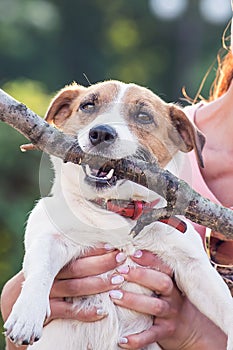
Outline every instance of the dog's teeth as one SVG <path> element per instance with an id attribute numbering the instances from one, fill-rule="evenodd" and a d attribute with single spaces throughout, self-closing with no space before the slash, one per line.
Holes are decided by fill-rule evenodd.
<path id="1" fill-rule="evenodd" d="M 93 172 L 89 166 L 90 165 L 85 165 L 84 170 L 89 180 L 90 181 L 98 183 L 107 184 L 109 184 L 110 180 L 114 179 L 113 178 L 114 171 L 113 167 L 107 174 L 101 170 L 100 169 L 98 173 L 95 169 L 95 172 L 97 172 L 97 175 L 94 175 Z"/>
<path id="2" fill-rule="evenodd" d="M 113 175 L 114 171 L 114 169 L 111 169 L 107 175 L 106 176 L 107 179 L 111 179 Z"/>
<path id="3" fill-rule="evenodd" d="M 90 165 L 86 165 L 85 171 L 86 169 L 86 174 L 89 176 L 91 176 L 91 170 L 89 166 Z"/>

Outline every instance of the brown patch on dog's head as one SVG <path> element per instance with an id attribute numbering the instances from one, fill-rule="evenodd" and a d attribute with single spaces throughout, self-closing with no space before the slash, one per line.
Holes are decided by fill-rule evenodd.
<path id="1" fill-rule="evenodd" d="M 49 123 L 59 128 L 62 128 L 62 126 L 65 122 L 71 115 L 74 109 L 74 103 L 78 96 L 85 91 L 85 87 L 75 84 L 73 84 L 62 89 L 54 98 L 51 102 L 47 112 L 45 116 L 45 120 Z"/>
<path id="2" fill-rule="evenodd" d="M 142 146 L 154 154 L 157 159 L 159 164 L 163 167 L 171 160 L 175 153 L 179 150 L 184 152 L 188 152 L 194 149 L 196 154 L 199 165 L 203 167 L 203 161 L 201 153 L 205 140 L 204 136 L 201 133 L 188 119 L 181 109 L 174 105 L 166 103 L 151 91 L 145 88 L 132 84 L 131 84 L 126 92 L 123 102 L 125 103 L 125 117 L 131 130 L 136 136 Z"/>
<path id="3" fill-rule="evenodd" d="M 135 137 L 135 142 L 141 146 L 141 150 L 145 150 L 156 157 L 161 167 L 165 166 L 172 158 L 177 151 L 189 152 L 194 148 L 199 165 L 203 167 L 203 161 L 201 152 L 204 145 L 204 137 L 200 132 L 188 119 L 181 109 L 174 105 L 166 103 L 151 91 L 138 85 L 132 84 L 125 85 L 117 81 L 107 81 L 109 82 L 98 83 L 87 88 L 76 84 L 66 87 L 59 92 L 52 101 L 45 118 L 47 122 L 52 124 L 66 133 L 77 135 L 78 131 L 92 124 L 95 118 L 109 110 L 109 118 L 115 117 L 110 113 L 115 101 L 120 104 L 117 110 L 127 127 Z M 108 123 L 107 119 L 103 122 Z M 109 121 L 114 122 L 113 118 Z"/>
<path id="4" fill-rule="evenodd" d="M 194 149 L 197 160 L 200 167 L 204 168 L 202 153 L 203 148 L 205 143 L 205 138 L 203 134 L 197 128 L 187 117 L 183 111 L 177 107 L 171 104 L 170 111 L 170 115 L 172 123 L 178 132 L 179 138 L 176 137 L 176 134 L 172 133 L 170 135 L 173 139 L 176 144 L 179 145 L 179 149 L 184 152 L 188 152 Z"/>
<path id="5" fill-rule="evenodd" d="M 84 87 L 75 83 L 64 88 L 55 96 L 50 105 L 46 114 L 45 119 L 48 123 L 52 124 L 56 127 L 68 133 L 73 133 L 86 125 L 108 106 L 115 97 L 118 91 L 117 82 L 113 81 L 98 83 L 89 87 Z M 83 105 L 89 106 L 93 105 L 93 110 L 89 110 L 89 113 L 84 113 L 82 109 Z"/>
<path id="6" fill-rule="evenodd" d="M 171 159 L 175 152 L 167 145 L 167 141 L 168 137 L 167 132 L 167 125 L 169 121 L 167 117 L 167 104 L 151 91 L 143 87 L 131 83 L 126 92 L 122 102 L 124 103 L 124 115 L 129 127 L 131 131 L 139 142 L 141 146 L 155 156 L 160 166 L 164 167 Z"/>

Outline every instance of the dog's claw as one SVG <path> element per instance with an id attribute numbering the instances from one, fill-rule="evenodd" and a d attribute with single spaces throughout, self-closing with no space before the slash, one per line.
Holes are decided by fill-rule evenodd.
<path id="1" fill-rule="evenodd" d="M 12 328 L 11 326 L 11 328 L 7 328 L 4 326 L 5 331 L 3 332 L 4 336 L 7 336 L 5 337 L 9 336 L 10 332 L 11 334 Z"/>
<path id="2" fill-rule="evenodd" d="M 8 337 L 12 343 L 16 344 L 17 346 L 28 345 L 33 345 L 33 343 L 38 341 L 40 338 L 40 336 L 38 335 L 33 334 L 30 338 L 28 338 L 25 336 L 19 334 L 16 334 L 12 335 L 8 335 Z M 23 334 L 23 329 L 22 332 Z"/>
<path id="3" fill-rule="evenodd" d="M 15 304 L 10 315 L 7 320 L 4 326 L 5 330 L 5 335 L 15 344 L 19 346 L 24 345 L 32 345 L 34 342 L 39 340 L 42 334 L 43 325 L 45 317 L 50 314 L 49 302 L 42 304 L 40 309 L 36 308 L 35 303 L 26 309 L 25 309 L 24 305 L 27 303 L 22 299 L 18 299 Z M 37 313 L 30 311 L 37 309 Z"/>

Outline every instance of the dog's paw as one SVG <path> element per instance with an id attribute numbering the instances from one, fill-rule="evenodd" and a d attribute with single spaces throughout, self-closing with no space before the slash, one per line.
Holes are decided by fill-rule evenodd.
<path id="1" fill-rule="evenodd" d="M 43 324 L 45 320 L 50 314 L 50 310 L 48 304 L 44 303 L 43 306 L 37 299 L 37 304 L 33 303 L 30 303 L 30 306 L 26 303 L 19 299 L 18 299 L 15 304 L 9 317 L 4 325 L 5 335 L 14 343 L 18 345 L 31 345 L 40 339 L 42 334 Z"/>

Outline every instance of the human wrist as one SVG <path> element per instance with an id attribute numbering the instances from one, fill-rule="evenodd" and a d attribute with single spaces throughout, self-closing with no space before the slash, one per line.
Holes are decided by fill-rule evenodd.
<path id="1" fill-rule="evenodd" d="M 227 337 L 221 329 L 215 325 L 212 321 L 202 314 L 199 316 L 195 317 L 193 330 L 188 339 L 182 345 L 178 350 L 225 350 L 227 343 Z"/>
<path id="2" fill-rule="evenodd" d="M 206 318 L 205 327 L 202 328 L 202 331 L 198 340 L 197 344 L 193 344 L 195 345 L 189 350 L 225 350 L 227 346 L 227 337 L 223 331 L 209 320 L 209 319 Z"/>
<path id="3" fill-rule="evenodd" d="M 159 340 L 159 344 L 163 350 L 226 350 L 227 339 L 226 335 L 209 319 L 204 315 L 190 302 L 185 298 L 183 305 L 179 312 L 180 317 L 176 321 L 176 325 L 174 333 L 160 341 Z"/>

